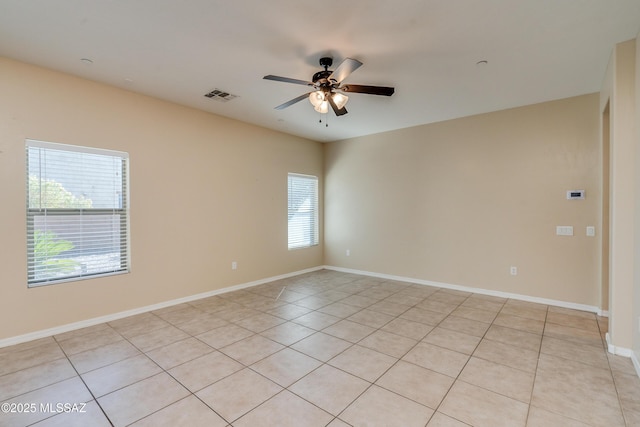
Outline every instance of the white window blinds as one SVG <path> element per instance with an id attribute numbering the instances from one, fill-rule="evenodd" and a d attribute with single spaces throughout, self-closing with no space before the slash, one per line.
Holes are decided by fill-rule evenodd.
<path id="1" fill-rule="evenodd" d="M 318 179 L 314 176 L 296 174 L 290 173 L 288 176 L 288 249 L 294 249 L 308 247 L 318 244 Z"/>
<path id="2" fill-rule="evenodd" d="M 27 140 L 26 144 L 27 160 L 27 267 L 28 283 L 29 287 L 101 275 L 129 272 L 128 169 L 128 153 Z"/>

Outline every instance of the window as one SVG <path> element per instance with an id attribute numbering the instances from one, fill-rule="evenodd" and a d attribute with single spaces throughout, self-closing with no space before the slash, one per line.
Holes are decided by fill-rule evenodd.
<path id="1" fill-rule="evenodd" d="M 128 203 L 128 153 L 26 140 L 27 166 L 27 264 L 28 286 L 31 287 L 101 275 L 129 272 Z"/>
<path id="2" fill-rule="evenodd" d="M 317 177 L 290 173 L 288 176 L 288 249 L 294 249 L 308 247 L 318 244 L 318 181 Z"/>

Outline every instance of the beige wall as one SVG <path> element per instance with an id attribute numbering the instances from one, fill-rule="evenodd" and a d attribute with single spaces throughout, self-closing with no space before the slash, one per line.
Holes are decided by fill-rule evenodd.
<path id="1" fill-rule="evenodd" d="M 323 246 L 294 251 L 287 251 L 287 171 L 323 176 L 323 151 L 321 144 L 58 73 L 0 58 L 0 240 L 0 339 L 7 338 L 83 320 L 322 265 Z M 25 138 L 125 151 L 130 154 L 131 190 L 131 236 L 132 270 L 129 274 L 28 289 L 26 284 L 25 191 Z M 231 271 L 231 261 L 238 261 L 239 270 Z"/>
<path id="2" fill-rule="evenodd" d="M 58 73 L 0 58 L 0 196 L 0 234 L 2 243 L 0 257 L 0 340 L 23 334 L 325 264 L 335 266 L 533 296 L 601 307 L 601 229 L 593 239 L 585 236 L 585 226 L 602 224 L 601 186 L 602 158 L 600 143 L 598 93 L 327 144 L 305 140 Z M 131 157 L 132 270 L 130 274 L 30 289 L 26 287 L 24 138 L 128 151 Z M 290 252 L 286 246 L 286 175 L 288 171 L 325 176 L 325 246 Z M 566 201 L 565 191 L 584 188 L 588 197 L 583 201 Z M 555 236 L 555 225 L 574 225 L 574 237 Z M 509 266 L 518 266 L 518 276 L 509 276 Z M 231 260 L 240 263 L 237 272 L 230 269 Z"/>
<path id="3" fill-rule="evenodd" d="M 635 193 L 635 147 L 636 143 L 635 116 L 635 39 L 614 46 L 600 96 L 600 111 L 604 112 L 609 105 L 610 192 L 609 208 L 610 218 L 609 271 L 609 310 L 610 314 L 609 329 L 610 344 L 616 347 L 632 349 L 634 325 L 633 318 L 633 288 L 635 269 L 634 265 Z"/>
<path id="4" fill-rule="evenodd" d="M 593 94 L 326 144 L 325 150 L 325 264 L 333 266 L 526 295 L 600 307 L 600 233 L 598 227 L 596 237 L 585 237 L 586 225 L 600 226 L 601 204 L 598 94 Z M 566 190 L 586 189 L 586 201 L 567 201 Z M 556 225 L 573 225 L 574 237 L 555 236 Z M 509 275 L 510 265 L 518 268 L 518 276 Z"/>

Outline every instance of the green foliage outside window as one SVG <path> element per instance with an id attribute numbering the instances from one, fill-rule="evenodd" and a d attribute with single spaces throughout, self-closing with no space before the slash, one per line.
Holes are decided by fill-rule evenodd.
<path id="1" fill-rule="evenodd" d="M 66 273 L 74 271 L 79 262 L 71 259 L 57 259 L 56 257 L 62 253 L 73 249 L 74 245 L 72 242 L 57 238 L 57 234 L 51 231 L 42 231 L 36 230 L 34 234 L 34 255 L 36 266 L 36 270 L 44 269 L 51 270 L 62 273 Z"/>
<path id="2" fill-rule="evenodd" d="M 46 208 L 51 209 L 79 209 L 92 207 L 92 200 L 82 196 L 78 197 L 66 190 L 62 184 L 54 180 L 39 180 L 35 175 L 29 175 L 29 208 L 34 209 Z M 74 244 L 67 240 L 59 239 L 56 233 L 51 231 L 34 230 L 34 248 L 33 253 L 36 271 L 52 271 L 58 273 L 68 273 L 74 271 L 79 263 L 71 259 L 57 259 L 59 255 L 74 248 Z"/>
<path id="3" fill-rule="evenodd" d="M 73 194 L 64 188 L 62 184 L 54 180 L 39 180 L 35 175 L 29 175 L 29 208 L 36 208 L 34 209 L 45 208 L 53 209 L 60 208 L 75 209 L 88 208 L 92 208 L 92 200 L 82 196 L 78 197 Z"/>

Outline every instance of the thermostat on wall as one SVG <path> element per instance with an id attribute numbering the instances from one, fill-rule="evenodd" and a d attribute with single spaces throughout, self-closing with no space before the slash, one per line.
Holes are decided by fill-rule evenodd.
<path id="1" fill-rule="evenodd" d="M 567 194 L 567 199 L 570 200 L 580 200 L 585 199 L 585 190 L 568 190 L 566 194 Z"/>

